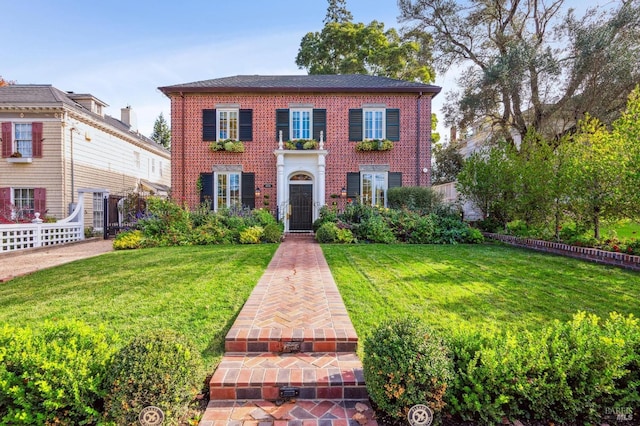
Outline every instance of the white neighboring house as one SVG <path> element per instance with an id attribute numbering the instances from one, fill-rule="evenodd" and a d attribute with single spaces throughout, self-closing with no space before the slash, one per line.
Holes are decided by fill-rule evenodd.
<path id="1" fill-rule="evenodd" d="M 42 218 L 49 217 L 61 219 L 67 216 L 77 202 L 78 188 L 105 188 L 113 195 L 131 191 L 142 191 L 159 195 L 168 195 L 171 181 L 171 156 L 168 150 L 138 132 L 134 112 L 130 107 L 122 108 L 120 119 L 103 114 L 108 105 L 91 94 L 64 92 L 50 85 L 15 85 L 0 87 L 0 115 L 2 155 L 0 162 L 0 219 L 31 218 L 37 212 Z M 93 194 L 93 200 L 85 200 L 85 227 L 102 228 L 104 214 L 101 194 Z"/>

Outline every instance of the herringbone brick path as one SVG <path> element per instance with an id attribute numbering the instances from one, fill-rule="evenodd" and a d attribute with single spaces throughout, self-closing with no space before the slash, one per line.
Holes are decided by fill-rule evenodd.
<path id="1" fill-rule="evenodd" d="M 355 353 L 358 339 L 343 302 L 320 248 L 311 235 L 289 235 L 281 245 L 232 326 L 225 340 L 226 353 L 210 382 L 210 404 L 201 421 L 200 426 L 226 426 L 270 424 L 285 425 L 335 426 L 352 424 L 354 415 L 368 420 L 368 425 L 376 426 L 368 400 L 361 363 Z M 297 393 L 291 398 L 286 391 Z"/>

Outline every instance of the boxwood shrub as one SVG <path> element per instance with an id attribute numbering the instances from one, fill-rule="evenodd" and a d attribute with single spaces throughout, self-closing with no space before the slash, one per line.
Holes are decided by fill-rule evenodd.
<path id="1" fill-rule="evenodd" d="M 94 424 L 101 419 L 100 407 L 103 395 L 102 385 L 107 365 L 117 343 L 117 337 L 103 328 L 92 328 L 78 321 L 47 322 L 36 329 L 6 326 L 0 328 L 0 424 Z"/>
<path id="2" fill-rule="evenodd" d="M 451 377 L 452 366 L 448 350 L 437 335 L 414 317 L 407 318 L 390 320 L 379 325 L 370 336 L 365 337 L 364 348 L 363 367 L 367 389 L 372 400 L 377 407 L 391 417 L 398 418 L 404 417 L 412 406 L 418 404 L 427 404 L 436 414 L 445 407 L 444 397 Z"/>
<path id="3" fill-rule="evenodd" d="M 119 424 L 137 424 L 140 411 L 147 406 L 153 405 L 164 411 L 166 424 L 176 424 L 186 411 L 189 403 L 198 391 L 199 380 L 202 376 L 203 364 L 200 355 L 193 345 L 182 336 L 176 333 L 167 331 L 158 331 L 147 335 L 137 336 L 115 354 L 108 368 L 105 383 L 105 396 L 104 409 L 106 418 Z"/>

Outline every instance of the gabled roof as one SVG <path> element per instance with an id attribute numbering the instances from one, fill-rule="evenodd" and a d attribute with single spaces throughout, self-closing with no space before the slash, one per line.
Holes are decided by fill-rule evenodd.
<path id="1" fill-rule="evenodd" d="M 181 93 L 268 92 L 315 92 L 348 93 L 360 92 L 401 93 L 429 93 L 435 95 L 440 92 L 441 88 L 437 86 L 414 82 L 393 79 L 385 77 L 367 75 L 351 74 L 349 75 L 276 75 L 272 76 L 260 75 L 240 75 L 161 87 L 158 88 L 166 95 Z"/>

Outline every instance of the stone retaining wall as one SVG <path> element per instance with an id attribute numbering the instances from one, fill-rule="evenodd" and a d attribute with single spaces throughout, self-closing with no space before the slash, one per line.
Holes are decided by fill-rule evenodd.
<path id="1" fill-rule="evenodd" d="M 640 271 L 640 256 L 591 248 L 574 246 L 566 244 L 532 239 L 492 233 L 483 233 L 486 238 L 497 240 L 515 246 L 576 258 L 597 263 L 621 267 L 629 270 Z"/>

